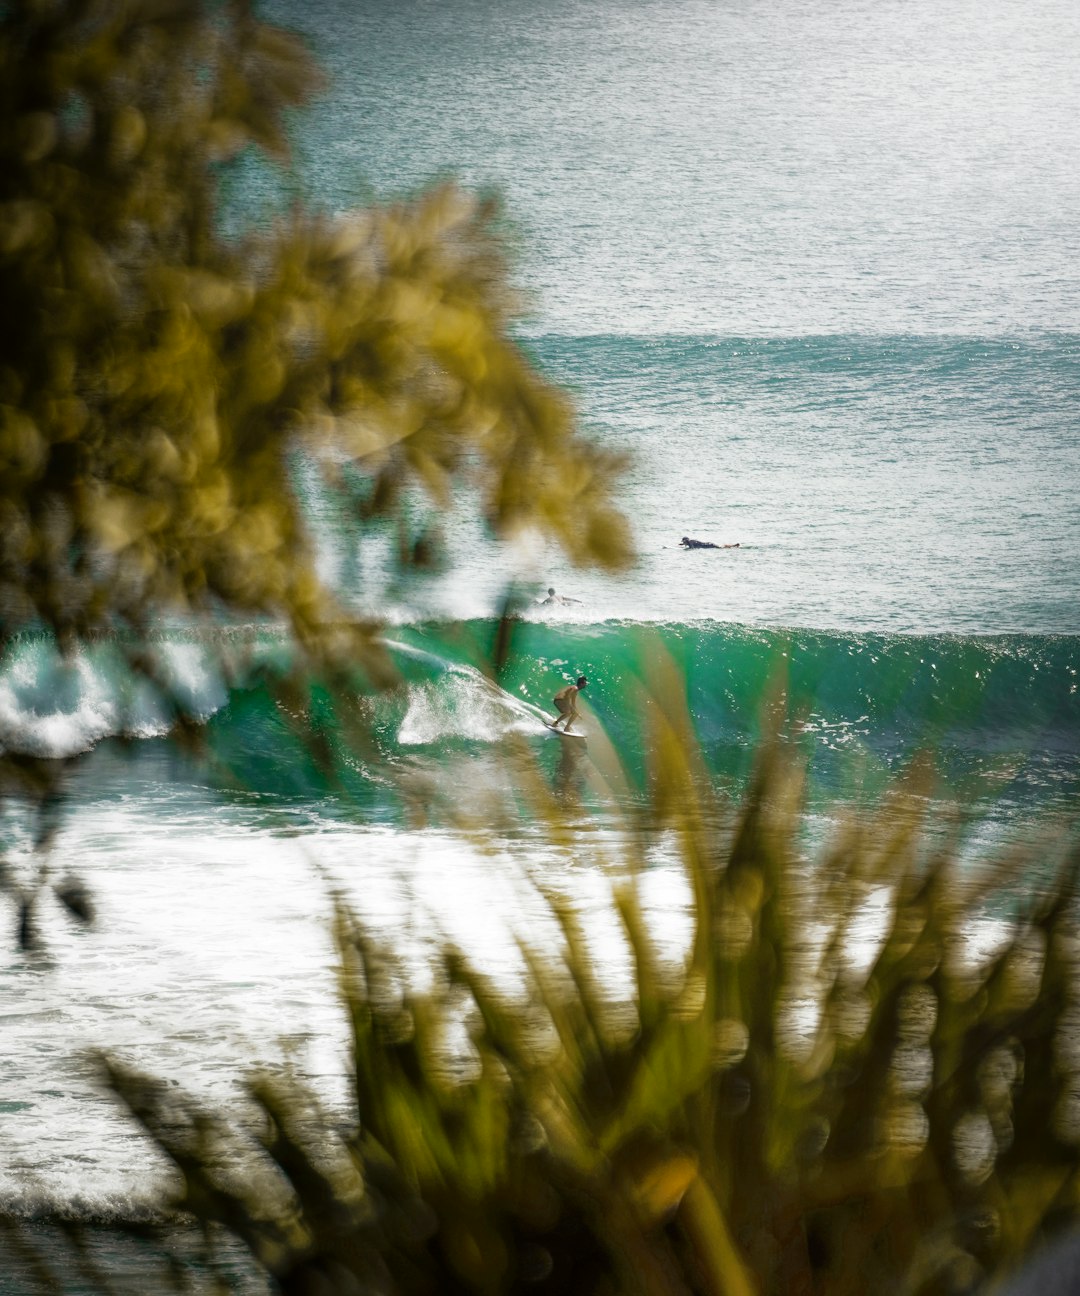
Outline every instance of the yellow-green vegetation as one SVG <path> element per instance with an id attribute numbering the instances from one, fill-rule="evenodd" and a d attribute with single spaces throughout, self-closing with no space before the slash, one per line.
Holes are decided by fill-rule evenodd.
<path id="1" fill-rule="evenodd" d="M 413 200 L 330 217 L 295 204 L 269 227 L 226 231 L 219 196 L 223 177 L 238 164 L 288 165 L 288 114 L 318 89 L 320 75 L 300 38 L 254 19 L 250 4 L 189 0 L 6 0 L 0 7 L 0 659 L 21 632 L 49 632 L 67 654 L 91 636 L 108 633 L 175 710 L 178 735 L 189 720 L 145 644 L 164 616 L 195 621 L 267 618 L 291 632 L 297 671 L 346 672 L 371 688 L 394 681 L 374 623 L 350 616 L 320 577 L 295 473 L 299 458 L 334 490 L 349 474 L 357 530 L 390 528 L 403 573 L 439 560 L 439 515 L 461 490 L 497 538 L 535 531 L 558 542 L 572 562 L 620 567 L 631 556 L 627 527 L 612 502 L 621 461 L 579 437 L 570 402 L 531 367 L 509 332 L 517 308 L 498 227 L 497 204 L 447 184 Z M 0 752 L 0 794 L 30 797 L 51 813 L 65 773 L 63 764 L 6 749 Z M 20 899 L 22 943 L 32 942 L 29 896 Z M 81 891 L 60 895 L 79 918 L 90 912 Z"/>
<path id="2" fill-rule="evenodd" d="M 299 1082 L 261 1075 L 249 1084 L 256 1115 L 243 1133 L 177 1096 L 177 1091 L 110 1062 L 109 1081 L 175 1164 L 184 1187 L 174 1206 L 241 1239 L 283 1293 L 347 1292 L 774 1293 L 963 1293 L 1009 1271 L 1046 1236 L 1077 1218 L 1080 1060 L 1077 1011 L 1076 861 L 1063 859 L 1036 895 L 1029 886 L 1034 855 L 961 867 L 955 843 L 925 834 L 925 775 L 915 768 L 868 824 L 853 824 L 810 861 L 800 851 L 801 782 L 783 743 L 762 751 L 754 785 L 737 811 L 718 802 L 696 766 L 693 734 L 677 703 L 651 706 L 650 802 L 618 837 L 616 904 L 635 972 L 622 998 L 601 992 L 594 954 L 572 906 L 552 898 L 563 950 L 526 949 L 527 998 L 500 995 L 472 967 L 467 951 L 446 950 L 432 990 L 416 993 L 404 971 L 341 910 L 336 921 L 356 1109 L 328 1114 Z M 694 937 L 683 965 L 655 946 L 637 882 L 661 833 L 692 882 Z M 536 808 L 559 843 L 573 826 L 538 783 Z M 471 1045 L 464 1058 L 447 1045 L 453 1023 L 466 1021 Z M 978 935 L 992 919 L 995 941 Z"/>
<path id="3" fill-rule="evenodd" d="M 630 553 L 625 524 L 611 503 L 616 462 L 577 437 L 568 400 L 532 370 L 507 332 L 515 306 L 495 224 L 496 206 L 446 185 L 407 203 L 328 218 L 296 206 L 272 228 L 227 236 L 221 229 L 218 192 L 222 170 L 248 149 L 282 162 L 287 158 L 287 112 L 315 89 L 319 76 L 300 39 L 253 19 L 248 5 L 175 0 L 12 0 L 0 10 L 0 574 L 0 644 L 25 626 L 49 626 L 65 644 L 103 628 L 142 630 L 163 612 L 265 614 L 283 618 L 320 658 L 346 653 L 353 667 L 376 654 L 370 628 L 326 629 L 340 617 L 332 594 L 319 579 L 288 464 L 299 449 L 333 478 L 346 462 L 358 463 L 370 482 L 359 520 L 398 519 L 404 567 L 430 559 L 430 538 L 400 505 L 410 490 L 445 508 L 456 485 L 470 484 L 484 519 L 499 537 L 535 528 L 557 539 L 574 562 L 624 563 Z"/>

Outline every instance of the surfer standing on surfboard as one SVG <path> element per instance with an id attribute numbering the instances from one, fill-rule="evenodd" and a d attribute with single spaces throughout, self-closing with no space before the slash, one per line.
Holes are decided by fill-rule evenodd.
<path id="1" fill-rule="evenodd" d="M 568 733 L 574 720 L 578 717 L 576 702 L 578 693 L 587 686 L 587 679 L 583 675 L 578 677 L 575 684 L 568 685 L 561 689 L 554 695 L 553 702 L 560 714 L 554 721 L 548 722 L 550 728 L 557 729 L 561 720 L 565 721 L 563 732 Z"/>

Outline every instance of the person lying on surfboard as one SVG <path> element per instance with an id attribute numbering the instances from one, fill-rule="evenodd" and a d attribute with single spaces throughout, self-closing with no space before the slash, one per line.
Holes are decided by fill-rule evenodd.
<path id="1" fill-rule="evenodd" d="M 687 549 L 712 549 L 740 547 L 740 543 L 718 545 L 712 542 L 694 539 L 684 536 L 680 542 L 680 546 Z"/>
<path id="2" fill-rule="evenodd" d="M 578 718 L 578 713 L 576 703 L 578 693 L 587 686 L 587 680 L 585 676 L 579 676 L 574 684 L 568 685 L 561 689 L 554 695 L 553 702 L 560 715 L 553 721 L 547 723 L 550 728 L 556 729 L 561 721 L 565 721 L 563 732 L 568 733 L 574 720 Z"/>

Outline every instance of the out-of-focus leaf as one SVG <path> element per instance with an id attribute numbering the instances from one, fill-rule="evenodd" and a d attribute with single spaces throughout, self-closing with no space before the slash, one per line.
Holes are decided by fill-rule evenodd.
<path id="1" fill-rule="evenodd" d="M 95 907 L 91 893 L 82 881 L 73 877 L 67 877 L 55 886 L 55 893 L 67 911 L 80 922 L 86 925 L 93 924 L 95 917 Z"/>

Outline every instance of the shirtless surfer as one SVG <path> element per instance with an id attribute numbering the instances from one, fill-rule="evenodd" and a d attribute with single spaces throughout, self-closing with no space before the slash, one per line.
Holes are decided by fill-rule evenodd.
<path id="1" fill-rule="evenodd" d="M 567 685 L 554 695 L 553 702 L 560 714 L 554 721 L 548 722 L 548 726 L 553 729 L 557 729 L 561 720 L 565 722 L 563 731 L 568 733 L 574 720 L 578 718 L 578 714 L 576 702 L 578 693 L 587 686 L 587 680 L 585 676 L 579 676 L 574 684 Z"/>
<path id="2" fill-rule="evenodd" d="M 740 547 L 740 543 L 718 545 L 712 542 L 693 539 L 685 536 L 680 540 L 680 546 L 686 549 L 704 549 L 735 548 Z"/>
<path id="3" fill-rule="evenodd" d="M 558 595 L 553 587 L 549 587 L 547 591 L 547 597 L 537 602 L 542 606 L 580 604 L 581 601 L 570 597 Z"/>

